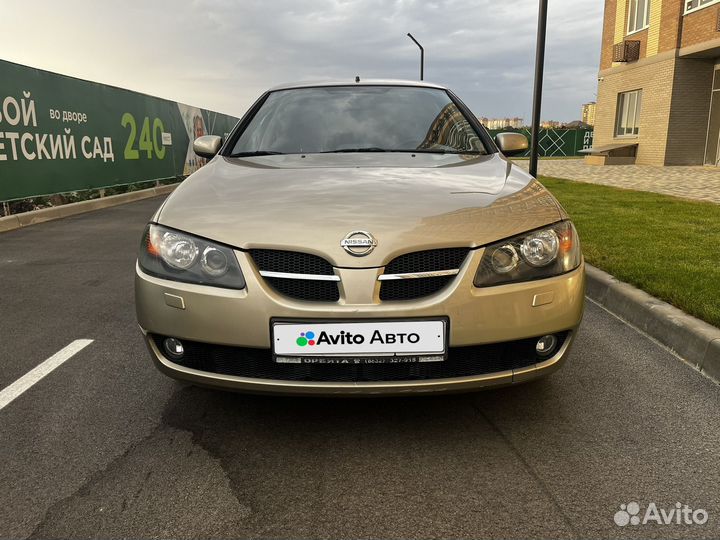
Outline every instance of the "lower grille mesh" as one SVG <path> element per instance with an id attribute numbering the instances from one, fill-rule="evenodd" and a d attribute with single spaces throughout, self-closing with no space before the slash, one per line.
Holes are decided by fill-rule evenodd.
<path id="1" fill-rule="evenodd" d="M 442 276 L 417 279 L 404 279 L 383 281 L 380 290 L 380 298 L 383 301 L 400 300 L 410 300 L 420 298 L 431 295 L 441 290 L 453 280 L 456 276 Z"/>
<path id="2" fill-rule="evenodd" d="M 185 348 L 185 358 L 177 363 L 190 368 L 213 373 L 252 378 L 293 381 L 340 382 L 367 382 L 427 380 L 487 374 L 530 366 L 538 361 L 535 352 L 536 338 L 510 342 L 466 347 L 451 347 L 447 361 L 442 362 L 403 364 L 292 364 L 274 363 L 270 349 L 239 348 L 188 341 L 182 341 Z M 161 351 L 164 337 L 153 335 L 153 339 Z M 557 335 L 560 347 L 569 333 L 565 332 Z"/>
<path id="3" fill-rule="evenodd" d="M 266 277 L 265 281 L 280 294 L 296 299 L 319 302 L 334 302 L 339 300 L 339 292 L 337 282 L 329 281 L 304 280 L 292 279 L 274 278 Z"/>

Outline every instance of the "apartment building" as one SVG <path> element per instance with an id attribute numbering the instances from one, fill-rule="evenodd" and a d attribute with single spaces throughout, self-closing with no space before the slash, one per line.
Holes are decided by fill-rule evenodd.
<path id="1" fill-rule="evenodd" d="M 581 110 L 581 118 L 583 123 L 591 126 L 595 126 L 596 108 L 596 102 L 590 102 L 582 105 Z"/>
<path id="2" fill-rule="evenodd" d="M 480 122 L 488 129 L 502 129 L 508 127 L 519 129 L 525 125 L 523 118 L 516 117 L 510 118 L 491 118 L 483 117 L 479 118 Z"/>
<path id="3" fill-rule="evenodd" d="M 718 165 L 720 161 L 720 72 L 720 0 L 606 0 L 595 120 L 594 149 L 616 157 L 616 162 L 658 165 Z"/>

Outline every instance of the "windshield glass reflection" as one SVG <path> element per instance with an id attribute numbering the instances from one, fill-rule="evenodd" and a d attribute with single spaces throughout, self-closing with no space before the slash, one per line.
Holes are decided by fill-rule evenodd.
<path id="1" fill-rule="evenodd" d="M 300 88 L 272 92 L 244 131 L 233 148 L 232 155 L 243 156 L 251 155 L 335 152 L 395 152 L 486 153 L 478 134 L 445 91 L 440 89 L 412 87 L 372 86 Z"/>

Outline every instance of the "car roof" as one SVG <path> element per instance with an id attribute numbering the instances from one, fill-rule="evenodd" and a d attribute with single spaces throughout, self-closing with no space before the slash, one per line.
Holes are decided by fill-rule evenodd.
<path id="1" fill-rule="evenodd" d="M 446 89 L 444 86 L 423 81 L 402 80 L 388 79 L 367 79 L 356 82 L 354 78 L 347 80 L 332 80 L 306 81 L 282 84 L 271 88 L 270 91 L 303 88 L 321 87 L 342 86 L 401 86 Z"/>

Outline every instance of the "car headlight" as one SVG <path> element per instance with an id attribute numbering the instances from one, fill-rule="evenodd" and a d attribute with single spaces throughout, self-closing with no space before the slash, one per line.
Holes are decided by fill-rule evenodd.
<path id="1" fill-rule="evenodd" d="M 569 221 L 564 221 L 554 225 L 533 231 L 486 246 L 484 253 L 474 280 L 474 286 L 480 287 L 545 278 L 565 273 L 577 268 L 581 262 L 581 253 L 579 239 L 573 224 Z"/>
<path id="2" fill-rule="evenodd" d="M 235 289 L 245 289 L 245 281 L 235 255 L 231 249 L 188 234 L 170 229 L 154 224 L 148 224 L 142 238 L 138 260 L 143 271 L 151 275 L 170 280 Z"/>

